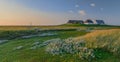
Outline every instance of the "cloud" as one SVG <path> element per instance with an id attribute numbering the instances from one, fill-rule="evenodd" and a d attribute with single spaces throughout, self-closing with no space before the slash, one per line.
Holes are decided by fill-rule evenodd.
<path id="1" fill-rule="evenodd" d="M 91 3 L 90 6 L 95 7 L 97 5 L 95 3 Z"/>
<path id="2" fill-rule="evenodd" d="M 85 16 L 86 14 L 87 13 L 83 10 L 79 10 L 78 12 L 81 16 Z"/>
<path id="3" fill-rule="evenodd" d="M 72 10 L 70 10 L 69 13 L 74 13 L 74 11 Z"/>
<path id="4" fill-rule="evenodd" d="M 105 9 L 101 8 L 99 9 L 102 11 Z"/>
<path id="5" fill-rule="evenodd" d="M 80 6 L 76 4 L 75 7 L 79 7 Z"/>

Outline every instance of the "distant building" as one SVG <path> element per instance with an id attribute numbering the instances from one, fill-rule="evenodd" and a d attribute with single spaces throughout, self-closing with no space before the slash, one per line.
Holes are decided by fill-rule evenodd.
<path id="1" fill-rule="evenodd" d="M 83 23 L 86 24 L 94 24 L 94 20 L 90 19 L 88 19 Z"/>
<path id="2" fill-rule="evenodd" d="M 99 25 L 105 25 L 105 22 L 102 20 L 95 20 L 95 23 Z"/>
<path id="3" fill-rule="evenodd" d="M 105 24 L 104 20 L 98 20 L 92 19 L 88 19 L 84 21 L 82 20 L 70 20 L 66 23 L 71 24 L 88 24 L 86 25 L 94 24 L 101 25 L 105 25 Z"/>
<path id="4" fill-rule="evenodd" d="M 84 21 L 82 20 L 70 20 L 66 23 L 73 24 L 84 24 Z"/>

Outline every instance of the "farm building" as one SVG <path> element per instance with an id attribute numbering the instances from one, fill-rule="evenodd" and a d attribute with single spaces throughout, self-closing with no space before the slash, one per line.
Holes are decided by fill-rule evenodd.
<path id="1" fill-rule="evenodd" d="M 86 24 L 93 24 L 104 25 L 106 23 L 102 20 L 96 20 L 92 19 L 88 19 L 83 23 Z"/>
<path id="2" fill-rule="evenodd" d="M 102 20 L 95 20 L 96 24 L 100 25 L 104 25 L 106 23 Z"/>
<path id="3" fill-rule="evenodd" d="M 83 23 L 86 24 L 94 24 L 94 21 L 92 19 L 88 19 Z"/>
<path id="4" fill-rule="evenodd" d="M 82 20 L 70 20 L 66 23 L 71 24 L 87 24 L 87 25 L 91 24 L 104 25 L 105 25 L 105 24 L 104 20 L 98 20 L 92 19 L 88 19 L 84 21 Z"/>
<path id="5" fill-rule="evenodd" d="M 70 20 L 66 23 L 73 24 L 84 24 L 84 21 L 82 20 Z"/>

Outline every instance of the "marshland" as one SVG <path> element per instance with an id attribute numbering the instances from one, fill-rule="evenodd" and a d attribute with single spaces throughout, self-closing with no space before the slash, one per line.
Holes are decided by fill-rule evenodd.
<path id="1" fill-rule="evenodd" d="M 0 62 L 119 62 L 120 60 L 120 55 L 119 57 L 120 51 L 120 27 L 118 26 L 110 26 L 106 25 L 106 26 L 97 25 L 97 26 L 92 25 L 86 26 L 88 25 L 81 25 L 69 24 L 71 25 L 67 25 L 49 26 L 1 26 L 0 31 Z"/>

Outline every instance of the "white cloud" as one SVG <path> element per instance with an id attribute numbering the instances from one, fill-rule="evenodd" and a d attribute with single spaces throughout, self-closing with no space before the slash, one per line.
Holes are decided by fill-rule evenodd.
<path id="1" fill-rule="evenodd" d="M 95 3 L 91 3 L 90 6 L 95 7 L 97 5 Z"/>
<path id="2" fill-rule="evenodd" d="M 69 13 L 74 13 L 74 11 L 72 10 L 70 10 Z"/>
<path id="3" fill-rule="evenodd" d="M 79 7 L 80 6 L 76 4 L 75 7 Z"/>
<path id="4" fill-rule="evenodd" d="M 85 14 L 87 13 L 83 10 L 79 10 L 78 13 L 83 16 L 87 15 Z"/>
<path id="5" fill-rule="evenodd" d="M 99 9 L 102 11 L 105 9 L 101 8 Z"/>

